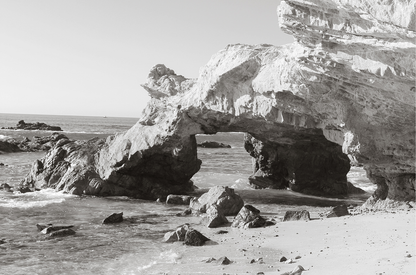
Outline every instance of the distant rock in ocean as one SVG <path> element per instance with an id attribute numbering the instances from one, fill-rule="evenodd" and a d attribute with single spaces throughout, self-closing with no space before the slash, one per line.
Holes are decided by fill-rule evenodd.
<path id="1" fill-rule="evenodd" d="M 227 144 L 217 142 L 213 141 L 205 141 L 196 145 L 199 147 L 208 148 L 231 148 L 231 146 Z"/>
<path id="2" fill-rule="evenodd" d="M 347 195 L 350 191 L 346 176 L 352 159 L 363 165 L 369 178 L 377 187 L 372 200 L 415 201 L 415 81 L 416 77 L 415 6 L 413 2 L 395 0 L 380 2 L 369 0 L 338 1 L 334 0 L 281 0 L 278 10 L 280 28 L 295 37 L 295 43 L 280 46 L 231 44 L 213 56 L 196 79 L 187 79 L 161 64 L 153 66 L 143 87 L 148 91 L 151 99 L 137 124 L 127 131 L 100 141 L 73 142 L 51 149 L 47 155 L 36 163 L 22 184 L 35 188 L 53 188 L 74 194 L 107 195 L 124 195 L 148 199 L 164 198 L 170 194 L 181 194 L 192 189 L 191 177 L 200 170 L 201 162 L 197 155 L 196 135 L 223 132 L 249 132 L 252 149 L 248 150 L 255 158 L 251 183 L 255 185 L 276 188 L 287 188 L 297 192 L 329 196 L 336 195 Z"/>
<path id="3" fill-rule="evenodd" d="M 16 126 L 17 127 L 3 127 L 0 129 L 25 130 L 33 130 L 52 131 L 62 131 L 62 129 L 58 126 L 51 126 L 44 123 L 37 122 L 35 123 L 27 123 L 23 120 L 20 120 Z"/>

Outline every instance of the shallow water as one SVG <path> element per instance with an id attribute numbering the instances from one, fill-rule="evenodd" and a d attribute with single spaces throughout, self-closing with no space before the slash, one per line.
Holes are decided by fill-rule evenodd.
<path id="1" fill-rule="evenodd" d="M 201 217 L 177 217 L 176 214 L 182 212 L 187 206 L 175 206 L 124 197 L 103 198 L 74 196 L 50 190 L 43 190 L 38 192 L 20 194 L 0 191 L 0 274 L 165 274 L 223 274 L 213 270 L 207 270 L 207 265 L 200 263 L 201 254 L 199 248 L 187 247 L 179 243 L 165 244 L 161 242 L 164 234 L 182 224 L 189 223 L 206 235 L 212 235 L 214 231 L 201 224 Z M 201 169 L 193 178 L 195 185 L 201 188 L 195 192 L 199 195 L 214 185 L 232 186 L 242 197 L 244 201 L 257 207 L 265 217 L 281 218 L 287 210 L 306 209 L 310 211 L 312 218 L 318 218 L 320 213 L 329 209 L 329 207 L 343 203 L 352 204 L 361 204 L 370 194 L 342 199 L 330 199 L 304 195 L 286 190 L 253 190 L 248 187 L 248 177 L 251 173 L 251 160 L 243 147 L 243 133 L 225 133 L 212 136 L 197 136 L 198 143 L 204 140 L 214 140 L 232 145 L 231 149 L 212 149 L 198 148 L 198 156 L 203 162 Z M 0 162 L 6 165 L 0 167 L 0 183 L 6 182 L 13 185 L 19 182 L 29 170 L 33 161 L 43 156 L 45 152 L 29 153 L 0 154 Z M 37 231 L 36 223 L 70 224 L 75 225 L 76 235 L 67 237 L 48 239 Z M 360 168 L 353 168 L 349 176 L 351 182 L 368 191 L 374 190 L 374 186 L 366 179 L 364 171 Z M 114 225 L 102 225 L 102 220 L 113 212 L 124 212 L 125 222 Z M 93 128 L 87 134 L 78 134 L 86 139 L 100 131 Z M 83 127 L 84 123 L 79 127 L 72 126 L 74 133 Z M 104 118 L 99 118 L 98 126 Z"/>

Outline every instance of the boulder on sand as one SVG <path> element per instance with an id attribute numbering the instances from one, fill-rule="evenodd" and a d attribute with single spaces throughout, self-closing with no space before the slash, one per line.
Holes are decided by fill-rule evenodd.
<path id="1" fill-rule="evenodd" d="M 228 221 L 226 217 L 224 215 L 221 209 L 216 205 L 210 205 L 208 209 L 206 211 L 206 215 L 203 219 L 203 220 L 207 225 L 207 227 L 211 228 L 215 228 L 228 223 Z"/>
<path id="2" fill-rule="evenodd" d="M 259 210 L 251 205 L 244 205 L 244 207 L 242 208 L 234 219 L 232 223 L 231 227 L 246 228 L 253 228 L 265 226 L 266 220 L 260 216 L 260 210 Z"/>
<path id="3" fill-rule="evenodd" d="M 194 246 L 202 246 L 205 242 L 210 240 L 198 231 L 194 229 L 190 229 L 186 232 L 184 242 L 185 245 Z"/>
<path id="4" fill-rule="evenodd" d="M 287 211 L 284 216 L 283 221 L 297 221 L 302 220 L 309 221 L 310 219 L 310 214 L 308 211 L 304 210 L 300 211 Z"/>
<path id="5" fill-rule="evenodd" d="M 175 231 L 171 231 L 166 233 L 163 239 L 163 242 L 167 242 L 167 243 L 179 241 L 184 241 L 185 246 L 186 245 L 195 246 L 202 246 L 205 242 L 209 240 L 208 238 L 203 235 L 198 231 L 194 229 L 188 224 L 184 224 L 176 228 Z"/>
<path id="6" fill-rule="evenodd" d="M 190 209 L 204 213 L 212 205 L 217 205 L 218 209 L 222 211 L 225 216 L 230 215 L 236 215 L 240 210 L 243 207 L 244 203 L 242 199 L 239 195 L 235 193 L 233 189 L 226 186 L 214 186 L 206 193 L 197 199 L 191 200 L 190 205 Z"/>
<path id="7" fill-rule="evenodd" d="M 333 217 L 339 217 L 343 216 L 350 215 L 349 210 L 348 212 L 348 207 L 346 205 L 342 204 L 335 207 L 330 211 L 326 214 L 327 219 L 328 218 Z"/>

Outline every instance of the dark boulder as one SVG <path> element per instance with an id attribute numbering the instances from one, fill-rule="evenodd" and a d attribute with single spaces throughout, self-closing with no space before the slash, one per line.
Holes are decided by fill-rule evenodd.
<path id="1" fill-rule="evenodd" d="M 15 139 L 11 138 L 5 138 L 0 140 L 0 154 L 5 153 L 20 152 L 23 151 L 19 148 L 18 143 Z"/>
<path id="2" fill-rule="evenodd" d="M 103 220 L 102 224 L 108 224 L 119 223 L 123 221 L 123 212 L 119 213 L 114 213 L 109 216 Z"/>
<path id="3" fill-rule="evenodd" d="M 10 185 L 6 183 L 2 183 L 1 185 L 0 183 L 0 190 L 6 191 L 7 192 L 11 192 L 12 190 L 11 186 Z"/>
<path id="4" fill-rule="evenodd" d="M 198 231 L 194 229 L 190 229 L 186 232 L 184 242 L 185 245 L 194 246 L 200 246 L 204 245 L 205 242 L 210 240 Z"/>
<path id="5" fill-rule="evenodd" d="M 308 211 L 304 210 L 300 211 L 287 211 L 284 216 L 283 221 L 297 221 L 302 220 L 309 221 L 310 219 L 310 214 Z"/>

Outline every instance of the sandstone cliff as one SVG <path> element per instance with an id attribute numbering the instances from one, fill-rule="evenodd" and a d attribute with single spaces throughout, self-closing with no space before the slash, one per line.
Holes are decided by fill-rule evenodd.
<path id="1" fill-rule="evenodd" d="M 348 192 L 345 176 L 349 165 L 342 153 L 353 152 L 358 161 L 364 164 L 369 177 L 378 186 L 374 199 L 415 200 L 415 40 L 415 0 L 392 0 L 386 1 L 364 0 L 289 0 L 281 2 L 278 11 L 281 28 L 296 38 L 296 43 L 282 46 L 262 45 L 230 45 L 212 57 L 196 80 L 183 78 L 161 64 L 155 66 L 143 86 L 152 97 L 139 122 L 126 132 L 109 138 L 104 142 L 87 147 L 66 145 L 65 152 L 55 162 L 57 148 L 51 150 L 48 155 L 32 168 L 31 173 L 23 183 L 32 187 L 42 180 L 42 187 L 49 185 L 78 194 L 111 195 L 111 190 L 118 190 L 117 194 L 124 194 L 147 198 L 156 198 L 172 192 L 181 192 L 190 187 L 189 179 L 199 170 L 200 162 L 197 158 L 195 134 L 237 131 L 249 133 L 254 139 L 285 150 L 282 156 L 289 155 L 291 150 L 301 155 L 299 148 L 311 148 L 310 166 L 304 164 L 303 168 L 322 172 L 305 173 L 309 176 L 327 171 L 328 180 L 323 184 L 312 178 L 301 179 L 285 165 L 286 181 L 295 183 L 291 188 L 297 191 L 313 190 L 319 193 Z M 74 168 L 82 181 L 81 186 L 71 181 L 72 186 L 78 186 L 75 192 L 68 188 L 68 173 L 74 173 Z M 282 157 L 281 162 L 292 161 L 297 158 Z M 317 152 L 321 160 L 315 161 L 312 152 Z M 77 157 L 67 157 L 77 150 Z M 331 167 L 331 159 L 339 159 Z M 59 165 L 60 173 L 53 172 Z M 63 170 L 62 162 L 68 163 Z"/>

